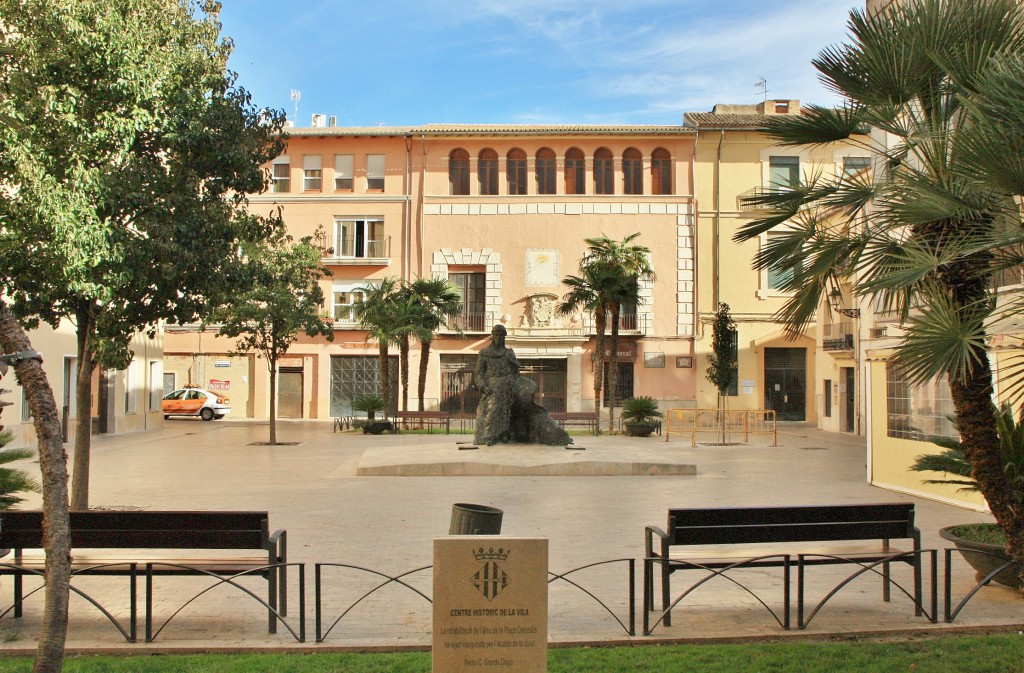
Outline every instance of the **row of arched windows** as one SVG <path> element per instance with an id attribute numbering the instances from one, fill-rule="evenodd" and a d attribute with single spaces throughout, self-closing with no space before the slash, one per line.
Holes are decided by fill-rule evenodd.
<path id="1" fill-rule="evenodd" d="M 571 148 L 564 154 L 564 194 L 587 194 L 586 157 L 581 149 Z M 601 147 L 595 151 L 593 157 L 593 194 L 604 195 L 616 194 L 614 156 L 608 148 Z M 643 157 L 640 151 L 631 147 L 622 153 L 622 195 L 640 195 L 644 194 Z M 528 195 L 527 153 L 515 147 L 506 154 L 506 193 L 510 195 Z M 534 175 L 536 182 L 536 194 L 556 194 L 557 166 L 555 152 L 548 148 L 540 148 L 534 156 Z M 651 187 L 653 195 L 667 195 L 673 193 L 671 154 L 663 148 L 656 148 L 651 155 Z M 479 195 L 499 195 L 498 153 L 490 148 L 481 150 L 477 158 L 477 175 L 479 182 Z M 454 195 L 470 195 L 470 154 L 460 147 L 449 154 L 450 193 Z"/>

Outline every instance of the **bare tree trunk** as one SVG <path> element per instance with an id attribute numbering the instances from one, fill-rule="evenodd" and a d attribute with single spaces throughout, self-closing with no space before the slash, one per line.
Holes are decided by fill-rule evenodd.
<path id="1" fill-rule="evenodd" d="M 269 445 L 277 445 L 276 427 L 277 413 L 277 355 L 273 354 L 268 360 L 268 367 L 270 371 L 270 398 L 269 421 Z"/>
<path id="2" fill-rule="evenodd" d="M 427 340 L 421 340 L 421 352 L 418 376 L 418 385 L 419 411 L 424 411 L 425 402 L 424 401 L 426 381 L 428 372 L 429 358 L 431 347 L 431 341 Z"/>
<path id="3" fill-rule="evenodd" d="M 986 356 L 974 366 L 969 376 L 960 381 L 950 380 L 951 397 L 955 407 L 957 424 L 965 454 L 973 467 L 973 475 L 993 515 L 1007 537 L 1007 553 L 1017 561 L 1024 563 L 1024 505 L 1017 497 L 1004 469 L 1000 441 L 996 428 L 996 409 L 992 401 L 992 375 L 989 362 Z"/>
<path id="4" fill-rule="evenodd" d="M 54 396 L 40 362 L 36 360 L 23 360 L 14 365 L 18 380 L 25 390 L 34 421 L 37 437 L 43 496 L 44 545 L 46 554 L 44 610 L 33 671 L 37 673 L 58 673 L 62 670 L 68 615 L 70 564 L 70 529 L 68 507 L 68 486 L 67 457 L 63 448 L 60 418 Z M 7 306 L 0 301 L 0 346 L 9 354 L 31 349 L 31 344 Z"/>
<path id="5" fill-rule="evenodd" d="M 400 337 L 399 346 L 400 366 L 401 388 L 401 410 L 408 411 L 408 396 L 409 374 L 410 367 L 409 364 L 409 354 L 410 348 L 408 335 L 404 334 Z"/>
<path id="6" fill-rule="evenodd" d="M 379 349 L 379 360 L 381 384 L 382 395 L 385 401 L 385 408 L 384 412 L 386 417 L 390 415 L 391 392 L 389 364 L 388 359 L 389 351 L 387 341 L 380 340 L 378 345 Z"/>
<path id="7" fill-rule="evenodd" d="M 616 303 L 612 307 L 610 319 L 612 325 L 609 364 L 608 389 L 607 394 L 609 402 L 609 433 L 614 433 L 614 411 L 617 402 L 618 370 L 618 354 L 619 332 L 620 304 Z"/>
<path id="8" fill-rule="evenodd" d="M 603 389 L 604 369 L 604 338 L 606 327 L 606 314 L 603 307 L 599 307 L 595 312 L 595 352 L 594 365 L 594 409 L 596 417 L 595 428 L 595 434 L 600 435 L 601 394 Z"/>
<path id="9" fill-rule="evenodd" d="M 91 448 L 92 413 L 92 374 L 95 367 L 92 351 L 92 318 L 87 305 L 82 304 L 77 312 L 77 332 L 78 354 L 77 382 L 75 394 L 77 411 L 74 459 L 72 474 L 71 509 L 77 511 L 89 509 L 90 454 Z"/>

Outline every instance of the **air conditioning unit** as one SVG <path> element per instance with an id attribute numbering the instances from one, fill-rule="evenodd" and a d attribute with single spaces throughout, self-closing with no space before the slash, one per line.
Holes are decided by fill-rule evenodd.
<path id="1" fill-rule="evenodd" d="M 331 115 L 329 119 L 329 126 L 332 127 L 336 127 L 337 125 L 337 118 L 335 115 Z"/>
<path id="2" fill-rule="evenodd" d="M 870 338 L 875 339 L 883 338 L 887 336 L 887 327 L 883 326 L 884 327 L 871 328 L 869 331 Z"/>
<path id="3" fill-rule="evenodd" d="M 319 128 L 326 127 L 327 120 L 327 116 L 324 114 L 312 114 L 312 121 L 311 125 L 315 128 Z"/>

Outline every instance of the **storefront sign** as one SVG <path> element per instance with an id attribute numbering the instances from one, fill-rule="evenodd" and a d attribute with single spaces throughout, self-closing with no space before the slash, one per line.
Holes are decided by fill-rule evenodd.
<path id="1" fill-rule="evenodd" d="M 222 380 L 212 379 L 209 380 L 208 389 L 211 391 L 230 391 L 230 380 Z"/>

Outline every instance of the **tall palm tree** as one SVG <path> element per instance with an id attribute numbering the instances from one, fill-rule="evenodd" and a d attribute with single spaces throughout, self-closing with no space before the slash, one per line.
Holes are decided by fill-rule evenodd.
<path id="1" fill-rule="evenodd" d="M 430 352 L 434 333 L 450 319 L 461 314 L 463 307 L 462 297 L 458 290 L 450 281 L 440 278 L 417 278 L 406 286 L 415 308 L 414 317 L 414 334 L 420 343 L 421 351 L 418 376 L 418 386 L 419 410 L 423 412 L 425 391 Z"/>
<path id="2" fill-rule="evenodd" d="M 606 276 L 603 297 L 611 324 L 611 337 L 607 395 L 609 406 L 609 431 L 613 431 L 614 415 L 618 390 L 618 350 L 621 310 L 623 305 L 639 305 L 643 302 L 639 290 L 641 281 L 652 281 L 656 278 L 649 261 L 650 249 L 632 242 L 640 236 L 639 232 L 624 237 L 620 242 L 606 236 L 584 239 L 589 248 L 581 261 L 581 267 L 593 267 Z"/>
<path id="3" fill-rule="evenodd" d="M 562 315 L 569 315 L 581 310 L 588 311 L 595 317 L 594 400 L 595 413 L 600 419 L 601 395 L 603 387 L 603 356 L 607 324 L 608 306 L 606 298 L 609 293 L 608 288 L 614 281 L 614 274 L 603 267 L 595 265 L 586 266 L 581 263 L 579 276 L 569 275 L 561 282 L 569 288 L 569 292 L 564 295 L 562 303 L 558 307 L 558 312 Z M 600 423 L 595 426 L 600 435 Z"/>
<path id="4" fill-rule="evenodd" d="M 398 344 L 399 336 L 406 327 L 399 322 L 396 309 L 401 282 L 398 278 L 384 277 L 379 284 L 369 283 L 355 290 L 363 294 L 363 299 L 355 303 L 353 309 L 355 316 L 366 331 L 369 339 L 377 342 L 381 393 L 390 408 L 392 400 L 389 361 L 390 346 Z"/>
<path id="5" fill-rule="evenodd" d="M 947 375 L 963 450 L 994 517 L 1006 533 L 1010 555 L 1024 561 L 1024 502 L 1008 480 L 997 434 L 997 411 L 992 399 L 993 374 L 986 346 L 986 328 L 1004 297 L 994 289 L 994 275 L 1008 266 L 1020 266 L 1024 229 L 1016 199 L 1024 193 L 1024 162 L 1019 144 L 1024 131 L 1024 11 L 1015 0 L 978 0 L 969 4 L 939 0 L 907 0 L 874 17 L 853 9 L 848 24 L 853 43 L 827 48 L 814 62 L 824 83 L 847 102 L 837 109 L 810 106 L 799 116 L 780 116 L 768 124 L 771 135 L 785 145 L 819 145 L 850 140 L 875 156 L 873 179 L 816 178 L 797 188 L 750 200 L 772 211 L 767 216 L 740 229 L 735 239 L 745 241 L 781 226 L 782 234 L 755 259 L 755 267 L 791 269 L 788 287 L 794 294 L 779 313 L 793 333 L 810 324 L 823 296 L 844 282 L 852 282 L 855 293 L 901 315 L 905 334 L 893 360 L 915 383 Z"/>

